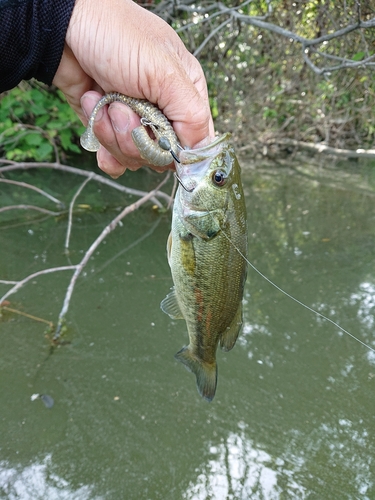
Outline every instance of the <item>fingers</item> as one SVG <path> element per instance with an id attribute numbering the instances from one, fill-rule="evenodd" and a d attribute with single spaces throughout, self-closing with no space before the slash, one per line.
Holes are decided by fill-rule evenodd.
<path id="1" fill-rule="evenodd" d="M 203 71 L 198 61 L 187 50 L 178 38 L 178 44 L 171 46 L 167 44 L 162 47 L 164 54 L 161 53 L 152 59 L 152 65 L 148 64 L 147 68 L 141 68 L 140 73 L 145 75 L 145 79 L 149 81 L 149 86 L 145 87 L 150 93 L 144 97 L 157 105 L 169 120 L 173 123 L 173 127 L 182 145 L 192 148 L 205 139 L 213 139 L 215 135 L 213 121 L 210 109 L 206 81 Z"/>
<path id="2" fill-rule="evenodd" d="M 163 20 L 131 0 L 94 0 L 90 2 L 77 0 L 67 34 L 67 40 L 80 64 L 105 92 L 116 91 L 132 97 L 143 98 L 156 105 L 172 123 L 183 146 L 192 147 L 206 138 L 214 136 L 212 117 L 210 111 L 205 78 L 201 66 L 195 57 L 190 54 L 174 30 Z M 123 159 L 119 151 L 112 145 L 109 151 L 122 163 Z M 122 140 L 117 132 L 117 140 L 125 143 L 119 148 L 124 152 L 128 151 L 127 139 Z M 91 34 L 96 33 L 93 41 L 85 38 L 86 31 Z M 98 130 L 99 141 L 102 132 Z"/>
<path id="3" fill-rule="evenodd" d="M 91 78 L 84 72 L 70 48 L 65 44 L 61 60 L 53 81 L 53 84 L 60 88 L 64 94 L 69 104 L 77 114 L 82 122 L 85 122 L 85 118 L 80 103 L 80 99 L 83 93 L 92 88 L 95 88 L 95 84 Z"/>
<path id="4" fill-rule="evenodd" d="M 132 138 L 131 131 L 140 125 L 140 117 L 127 106 L 119 102 L 113 102 L 107 107 L 101 108 L 96 116 L 93 129 L 96 136 L 102 144 L 97 154 L 98 167 L 112 177 L 116 178 L 123 174 L 127 169 L 134 171 L 146 165 L 134 143 Z M 90 91 L 84 94 L 81 99 L 81 106 L 87 120 L 102 95 L 96 92 Z M 159 172 L 165 171 L 168 167 L 162 168 L 151 165 L 149 166 Z"/>
<path id="5" fill-rule="evenodd" d="M 93 130 L 102 145 L 97 156 L 99 167 L 113 177 L 118 177 L 127 169 L 135 170 L 141 167 L 145 162 L 141 159 L 138 151 L 132 139 L 131 132 L 133 129 L 140 125 L 140 119 L 132 110 L 122 103 L 116 102 L 99 110 L 95 120 Z M 96 92 L 90 91 L 84 94 L 81 99 L 81 103 L 82 109 L 87 119 L 91 114 L 95 106 L 102 95 Z"/>
<path id="6" fill-rule="evenodd" d="M 68 100 L 84 121 L 89 117 L 96 103 L 104 92 L 116 91 L 132 97 L 143 98 L 158 106 L 172 124 L 182 146 L 193 147 L 214 137 L 214 127 L 209 105 L 205 78 L 200 64 L 187 50 L 175 31 L 163 20 L 130 0 L 91 0 L 76 0 L 66 37 L 67 44 L 71 49 L 70 68 L 79 67 L 78 78 L 69 71 L 68 79 L 74 89 L 74 99 Z M 127 168 L 134 170 L 144 164 L 131 138 L 131 131 L 140 124 L 139 117 L 126 106 L 120 103 L 113 103 L 97 115 L 94 126 L 94 132 L 103 146 L 98 153 L 99 166 L 113 176 L 119 175 Z M 86 118 L 78 108 L 77 97 L 79 84 L 82 108 Z M 92 88 L 100 92 L 92 92 Z"/>

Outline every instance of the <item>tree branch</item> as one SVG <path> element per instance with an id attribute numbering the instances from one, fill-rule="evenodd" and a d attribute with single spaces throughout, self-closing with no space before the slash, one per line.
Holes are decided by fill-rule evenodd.
<path id="1" fill-rule="evenodd" d="M 0 182 L 14 185 L 28 189 L 29 189 L 33 190 L 46 197 L 50 200 L 55 203 L 60 207 L 64 207 L 64 204 L 59 200 L 43 190 L 31 184 L 26 183 L 2 178 L 0 178 Z"/>
<path id="2" fill-rule="evenodd" d="M 105 238 L 115 229 L 117 225 L 125 216 L 134 211 L 147 201 L 153 198 L 160 188 L 166 183 L 170 176 L 170 172 L 169 171 L 163 181 L 159 184 L 157 188 L 151 191 L 131 205 L 125 207 L 123 211 L 112 220 L 103 230 L 96 240 L 90 246 L 80 263 L 75 267 L 75 271 L 73 275 L 67 290 L 62 308 L 58 319 L 56 331 L 53 340 L 56 341 L 60 336 L 62 327 L 66 316 L 77 279 L 90 258 L 96 249 Z"/>
<path id="3" fill-rule="evenodd" d="M 79 264 L 56 267 L 35 272 L 19 281 L 0 280 L 0 284 L 7 285 L 11 285 L 11 287 L 0 299 L 0 306 L 5 307 L 5 300 L 11 295 L 15 293 L 24 285 L 38 276 L 59 271 L 73 270 L 74 272 L 66 291 L 64 302 L 58 320 L 54 340 L 58 339 L 60 335 L 62 326 L 69 307 L 70 301 L 77 279 L 95 250 L 100 244 L 116 227 L 125 216 L 138 208 L 151 199 L 159 207 L 163 207 L 156 197 L 166 199 L 169 207 L 172 201 L 172 198 L 160 190 L 170 177 L 170 171 L 156 189 L 149 192 L 128 188 L 94 173 L 82 170 L 55 162 L 56 163 L 23 162 L 19 163 L 4 159 L 0 159 L 0 174 L 7 172 L 18 170 L 24 170 L 32 168 L 49 168 L 87 177 L 86 178 L 74 195 L 70 203 L 68 227 L 65 242 L 65 247 L 69 248 L 69 243 L 72 224 L 72 217 L 74 205 L 79 195 L 90 180 L 94 180 L 125 193 L 140 197 L 136 202 L 126 207 L 105 227 L 96 240 L 92 243 Z M 50 215 L 59 215 L 61 212 L 55 212 L 39 207 L 31 205 L 15 205 L 0 208 L 0 212 L 15 209 L 37 210 Z M 43 195 L 47 195 L 47 197 L 56 203 L 62 204 L 61 202 L 44 191 L 28 184 L 15 181 L 9 181 L 6 179 L 0 179 L 3 182 L 34 190 Z"/>
<path id="4" fill-rule="evenodd" d="M 182 4 L 176 6 L 177 9 L 183 11 L 202 16 L 198 21 L 181 27 L 176 31 L 182 31 L 194 26 L 198 23 L 204 23 L 210 21 L 215 17 L 219 15 L 225 15 L 242 23 L 253 26 L 260 29 L 268 31 L 289 39 L 301 45 L 303 58 L 307 65 L 316 73 L 320 75 L 346 68 L 352 68 L 368 66 L 375 66 L 373 62 L 373 56 L 369 56 L 365 59 L 361 61 L 333 56 L 317 51 L 316 47 L 320 45 L 345 36 L 357 30 L 363 30 L 375 27 L 375 18 L 363 21 L 358 17 L 357 22 L 349 24 L 342 28 L 318 37 L 310 39 L 290 30 L 269 22 L 266 19 L 272 11 L 272 6 L 270 2 L 267 2 L 268 12 L 263 16 L 252 16 L 246 15 L 238 11 L 251 2 L 246 2 L 235 7 L 228 7 L 220 2 L 216 2 L 207 6 L 186 5 Z M 340 64 L 329 67 L 318 67 L 309 57 L 310 51 L 316 55 L 325 59 L 330 59 L 336 57 Z M 194 53 L 199 54 L 210 39 L 227 24 L 224 20 L 220 25 L 213 29 Z M 208 12 L 216 11 L 211 14 L 204 17 Z M 357 11 L 357 17 L 361 13 Z"/>
<path id="5" fill-rule="evenodd" d="M 73 265 L 68 266 L 63 266 L 52 268 L 41 270 L 29 275 L 21 281 L 16 282 L 16 285 L 14 286 L 0 298 L 0 305 L 11 295 L 15 293 L 25 284 L 29 281 L 41 275 L 52 273 L 54 272 L 70 270 L 76 269 L 77 266 Z M 12 283 L 11 281 L 7 283 Z"/>
<path id="6" fill-rule="evenodd" d="M 34 210 L 48 215 L 55 216 L 61 215 L 62 212 L 54 212 L 44 208 L 32 205 L 28 205 L 22 204 L 20 205 L 14 205 L 2 207 L 0 209 L 0 213 L 11 210 Z"/>
<path id="7" fill-rule="evenodd" d="M 340 157 L 349 158 L 360 158 L 375 159 L 375 149 L 362 149 L 352 150 L 336 148 L 328 146 L 324 144 L 305 142 L 286 138 L 281 140 L 274 139 L 270 140 L 268 144 L 273 144 L 271 143 L 282 145 L 293 146 L 315 152 L 316 153 L 321 153 L 328 154 Z M 246 148 L 242 148 L 243 152 Z"/>
<path id="8" fill-rule="evenodd" d="M 67 251 L 69 247 L 70 236 L 71 232 L 72 223 L 73 211 L 74 205 L 77 198 L 82 191 L 86 185 L 92 178 L 94 174 L 90 173 L 93 175 L 88 176 L 81 185 L 73 197 L 69 207 L 69 211 L 68 222 L 67 232 L 65 242 L 65 250 Z"/>
<path id="9" fill-rule="evenodd" d="M 13 162 L 9 160 L 0 159 L 0 165 L 2 162 L 5 166 L 0 167 L 0 175 L 3 173 L 18 170 L 26 170 L 36 168 L 45 168 L 68 172 L 73 174 L 91 178 L 96 181 L 106 185 L 127 194 L 141 197 L 147 194 L 145 191 L 129 188 L 102 176 L 94 173 L 70 166 L 61 164 L 57 162 L 52 163 L 48 162 Z M 152 202 L 156 204 L 160 209 L 162 206 L 157 197 L 163 199 L 168 202 L 171 200 L 169 196 L 161 191 L 157 191 L 152 198 Z"/>

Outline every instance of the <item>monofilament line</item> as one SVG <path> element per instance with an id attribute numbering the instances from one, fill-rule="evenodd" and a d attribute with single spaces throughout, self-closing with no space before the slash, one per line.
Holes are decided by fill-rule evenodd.
<path id="1" fill-rule="evenodd" d="M 247 258 L 230 238 L 225 232 L 224 230 L 221 230 L 222 233 L 229 242 L 251 268 L 276 289 L 289 298 L 304 308 L 320 317 L 324 320 L 330 323 L 335 326 L 341 331 L 371 351 L 375 353 L 375 349 L 361 340 L 341 326 L 333 320 L 312 308 L 299 300 L 284 290 L 273 282 L 259 270 L 258 270 L 256 266 L 250 262 Z M 210 210 L 206 207 L 203 201 L 202 197 L 200 197 L 201 202 L 213 220 L 215 220 Z M 181 181 L 180 184 L 184 187 Z M 176 178 L 180 181 L 178 177 Z"/>
<path id="2" fill-rule="evenodd" d="M 251 263 L 243 254 L 240 250 L 234 243 L 224 231 L 222 231 L 223 234 L 232 245 L 235 249 L 254 271 L 256 272 L 264 279 L 279 291 L 295 302 L 311 312 L 317 315 L 323 319 L 329 322 L 335 326 L 340 330 L 365 347 L 375 353 L 375 349 L 364 342 L 358 338 L 334 321 L 333 320 L 305 304 L 287 292 L 273 282 Z"/>

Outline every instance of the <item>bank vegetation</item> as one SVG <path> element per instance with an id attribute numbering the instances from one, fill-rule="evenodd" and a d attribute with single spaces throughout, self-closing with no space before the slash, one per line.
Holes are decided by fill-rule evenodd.
<path id="1" fill-rule="evenodd" d="M 240 151 L 261 151 L 266 155 L 276 149 L 288 153 L 300 147 L 309 147 L 311 151 L 344 152 L 350 150 L 354 156 L 358 150 L 372 150 L 375 131 L 374 95 L 375 72 L 375 4 L 370 0 L 347 0 L 340 2 L 332 0 L 255 0 L 235 1 L 148 0 L 143 6 L 165 19 L 178 33 L 188 48 L 201 62 L 207 78 L 212 112 L 218 132 L 231 131 Z M 0 154 L 11 160 L 51 160 L 58 149 L 63 154 L 79 153 L 78 139 L 82 126 L 67 105 L 59 91 L 48 89 L 35 82 L 23 82 L 19 87 L 1 96 L 0 125 Z"/>

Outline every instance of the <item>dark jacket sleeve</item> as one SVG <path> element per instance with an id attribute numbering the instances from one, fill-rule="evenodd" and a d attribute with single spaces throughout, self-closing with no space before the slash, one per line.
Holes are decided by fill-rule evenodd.
<path id="1" fill-rule="evenodd" d="M 74 5 L 74 0 L 0 0 L 0 93 L 15 86 L 23 79 L 29 79 L 33 77 L 49 85 L 51 84 L 58 67 L 62 55 L 66 33 Z"/>

